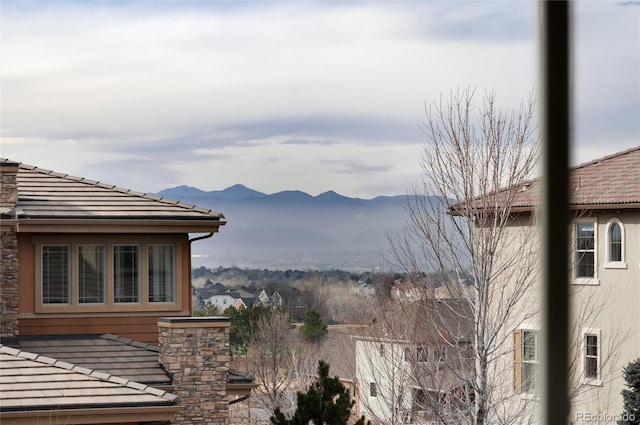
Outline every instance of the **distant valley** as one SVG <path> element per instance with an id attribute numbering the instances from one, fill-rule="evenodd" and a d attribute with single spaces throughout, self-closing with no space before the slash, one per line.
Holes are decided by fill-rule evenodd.
<path id="1" fill-rule="evenodd" d="M 193 266 L 215 267 L 220 266 L 279 269 L 298 268 L 368 270 L 389 267 L 388 243 L 386 233 L 399 231 L 405 223 L 407 216 L 404 207 L 407 196 L 382 196 L 371 199 L 349 198 L 330 191 L 314 196 L 298 191 L 286 191 L 270 194 L 259 192 L 242 185 L 235 185 L 220 191 L 205 191 L 189 186 L 180 186 L 159 191 L 156 195 L 212 209 L 225 215 L 227 223 L 213 238 L 195 242 L 193 246 Z"/>

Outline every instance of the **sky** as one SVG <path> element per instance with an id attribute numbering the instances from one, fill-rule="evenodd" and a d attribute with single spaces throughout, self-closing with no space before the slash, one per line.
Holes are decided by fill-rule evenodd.
<path id="1" fill-rule="evenodd" d="M 420 155 L 427 138 L 419 127 L 425 120 L 425 106 L 463 87 L 475 88 L 479 98 L 485 90 L 495 91 L 500 106 L 509 110 L 539 89 L 538 4 L 531 1 L 407 1 L 403 2 L 329 1 L 58 1 L 2 0 L 0 14 L 0 157 L 149 193 L 182 184 L 215 191 L 239 183 L 266 193 L 299 189 L 314 195 L 330 190 L 349 196 L 364 198 L 408 193 L 420 174 Z M 640 1 L 578 1 L 574 6 L 574 83 L 573 163 L 579 163 L 640 145 Z"/>

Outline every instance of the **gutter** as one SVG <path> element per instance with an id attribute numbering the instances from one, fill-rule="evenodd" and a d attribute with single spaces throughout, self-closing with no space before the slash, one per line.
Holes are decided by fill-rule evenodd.
<path id="1" fill-rule="evenodd" d="M 0 422 L 6 421 L 12 424 L 19 425 L 67 425 L 71 423 L 83 423 L 87 424 L 108 423 L 116 424 L 121 423 L 125 424 L 138 423 L 146 424 L 159 423 L 164 423 L 175 420 L 175 415 L 185 407 L 177 405 L 167 406 L 96 408 L 87 407 L 71 409 L 43 409 L 24 411 L 16 411 L 12 412 L 0 411 Z"/>
<path id="2" fill-rule="evenodd" d="M 207 234 L 202 236 L 195 237 L 191 239 L 190 238 L 188 242 L 191 244 L 193 242 L 205 239 L 211 238 L 214 234 L 215 233 L 211 232 Z"/>

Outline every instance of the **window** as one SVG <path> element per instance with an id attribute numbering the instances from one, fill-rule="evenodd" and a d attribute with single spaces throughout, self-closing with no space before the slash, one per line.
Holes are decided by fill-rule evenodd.
<path id="1" fill-rule="evenodd" d="M 188 309 L 183 298 L 182 281 L 188 272 L 182 268 L 183 248 L 188 235 L 122 235 L 96 234 L 66 235 L 34 235 L 30 237 L 37 253 L 34 266 L 35 290 L 35 313 L 125 312 L 134 311 L 182 311 Z"/>
<path id="2" fill-rule="evenodd" d="M 404 361 L 409 362 L 413 361 L 422 363 L 427 362 L 442 363 L 446 361 L 446 351 L 447 351 L 445 346 L 435 346 L 431 347 L 404 347 Z"/>
<path id="3" fill-rule="evenodd" d="M 105 245 L 90 245 L 78 245 L 78 302 L 81 304 L 91 304 L 93 303 L 100 304 L 105 302 L 106 265 L 105 250 Z"/>
<path id="4" fill-rule="evenodd" d="M 135 303 L 139 302 L 140 270 L 140 258 L 138 245 L 117 245 L 113 247 L 113 264 L 114 286 L 114 303 Z"/>
<path id="5" fill-rule="evenodd" d="M 42 267 L 42 273 L 41 277 L 42 283 L 42 304 L 68 304 L 70 296 L 70 245 L 43 245 L 41 251 L 42 255 L 41 259 Z"/>
<path id="6" fill-rule="evenodd" d="M 624 228 L 622 223 L 620 220 L 613 218 L 607 225 L 606 262 L 604 266 L 607 268 L 626 268 L 624 242 Z"/>
<path id="7" fill-rule="evenodd" d="M 621 228 L 618 223 L 612 223 L 609 228 L 609 233 L 608 231 L 609 239 L 609 261 L 622 261 L 622 239 Z"/>
<path id="8" fill-rule="evenodd" d="M 595 222 L 583 221 L 576 223 L 576 245 L 575 274 L 577 278 L 594 278 L 595 276 L 596 253 L 595 232 Z"/>
<path id="9" fill-rule="evenodd" d="M 438 347 L 434 347 L 433 352 L 433 361 L 439 363 L 444 363 L 446 360 L 447 350 L 445 346 L 440 346 Z"/>
<path id="10" fill-rule="evenodd" d="M 371 382 L 370 385 L 369 390 L 370 388 L 370 397 L 377 397 L 377 388 L 375 383 L 373 382 Z"/>
<path id="11" fill-rule="evenodd" d="M 419 362 L 427 362 L 428 360 L 428 351 L 426 347 L 417 347 L 416 350 L 416 360 Z"/>
<path id="12" fill-rule="evenodd" d="M 513 360 L 514 376 L 514 391 L 520 393 L 534 393 L 536 388 L 536 382 L 539 366 L 539 331 L 536 329 L 517 329 L 514 333 L 514 356 Z"/>
<path id="13" fill-rule="evenodd" d="M 599 385 L 601 372 L 600 367 L 600 330 L 588 329 L 583 332 L 583 345 L 582 349 L 583 353 L 583 375 L 585 383 Z"/>
<path id="14" fill-rule="evenodd" d="M 523 391 L 532 392 L 535 390 L 535 383 L 538 370 L 539 358 L 539 354 L 538 331 L 532 330 L 522 330 L 522 387 Z"/>
<path id="15" fill-rule="evenodd" d="M 175 293 L 175 258 L 173 245 L 149 245 L 148 249 L 149 295 L 149 302 L 174 302 Z"/>

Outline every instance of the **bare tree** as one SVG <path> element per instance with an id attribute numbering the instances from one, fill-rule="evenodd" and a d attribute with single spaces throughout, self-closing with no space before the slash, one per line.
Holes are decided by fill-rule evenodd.
<path id="1" fill-rule="evenodd" d="M 290 355 L 290 349 L 296 338 L 296 332 L 293 328 L 289 313 L 283 309 L 275 309 L 259 318 L 256 329 L 249 343 L 247 354 L 248 365 L 259 386 L 256 390 L 262 403 L 271 413 L 278 407 L 287 411 L 290 406 L 284 406 L 285 396 L 291 382 Z"/>
<path id="2" fill-rule="evenodd" d="M 359 396 L 364 415 L 378 422 L 392 424 L 426 421 L 430 423 L 458 423 L 469 415 L 466 410 L 472 405 L 472 390 L 469 384 L 474 372 L 472 339 L 473 335 L 468 304 L 465 300 L 457 300 L 434 298 L 432 290 L 426 285 L 403 284 L 393 290 L 391 299 L 381 305 L 375 323 L 368 327 L 366 335 L 356 337 L 356 371 L 361 390 Z"/>
<path id="3" fill-rule="evenodd" d="M 322 351 L 318 345 L 308 343 L 301 338 L 297 329 L 293 326 L 290 315 L 285 309 L 279 308 L 270 311 L 259 318 L 255 330 L 248 344 L 247 357 L 248 367 L 259 386 L 256 390 L 257 395 L 255 405 L 266 408 L 272 415 L 276 408 L 280 408 L 284 412 L 290 412 L 296 409 L 296 392 L 302 388 L 306 388 L 315 379 L 318 361 L 322 356 Z"/>
<path id="4" fill-rule="evenodd" d="M 307 388 L 314 382 L 316 378 L 318 361 L 322 358 L 323 353 L 319 345 L 306 342 L 297 334 L 289 348 L 289 354 L 290 384 L 288 389 L 284 392 L 283 397 L 286 402 L 285 405 L 292 411 L 296 408 L 297 398 L 297 392 L 302 389 Z M 286 411 L 286 409 L 281 410 Z"/>
<path id="5" fill-rule="evenodd" d="M 461 405 L 454 418 L 441 417 L 442 422 L 485 424 L 491 422 L 510 423 L 514 418 L 505 417 L 504 403 L 517 401 L 511 393 L 501 391 L 495 381 L 506 379 L 501 359 L 512 354 L 508 348 L 511 331 L 529 315 L 521 306 L 533 303 L 533 289 L 537 276 L 537 247 L 533 215 L 517 215 L 513 207 L 527 189 L 539 156 L 536 127 L 534 122 L 535 104 L 533 97 L 527 98 L 518 109 L 506 112 L 498 108 L 495 95 L 490 92 L 485 94 L 477 111 L 474 102 L 475 90 L 465 89 L 452 94 L 448 100 L 442 100 L 427 108 L 424 129 L 427 139 L 421 159 L 422 179 L 407 203 L 409 222 L 403 234 L 391 238 L 392 254 L 398 264 L 414 276 L 422 276 L 427 273 L 439 274 L 449 297 L 466 302 L 473 329 L 473 374 L 463 377 L 464 385 L 473 392 L 466 406 Z M 459 279 L 451 279 L 451 273 L 470 272 L 469 286 L 461 285 Z"/>

